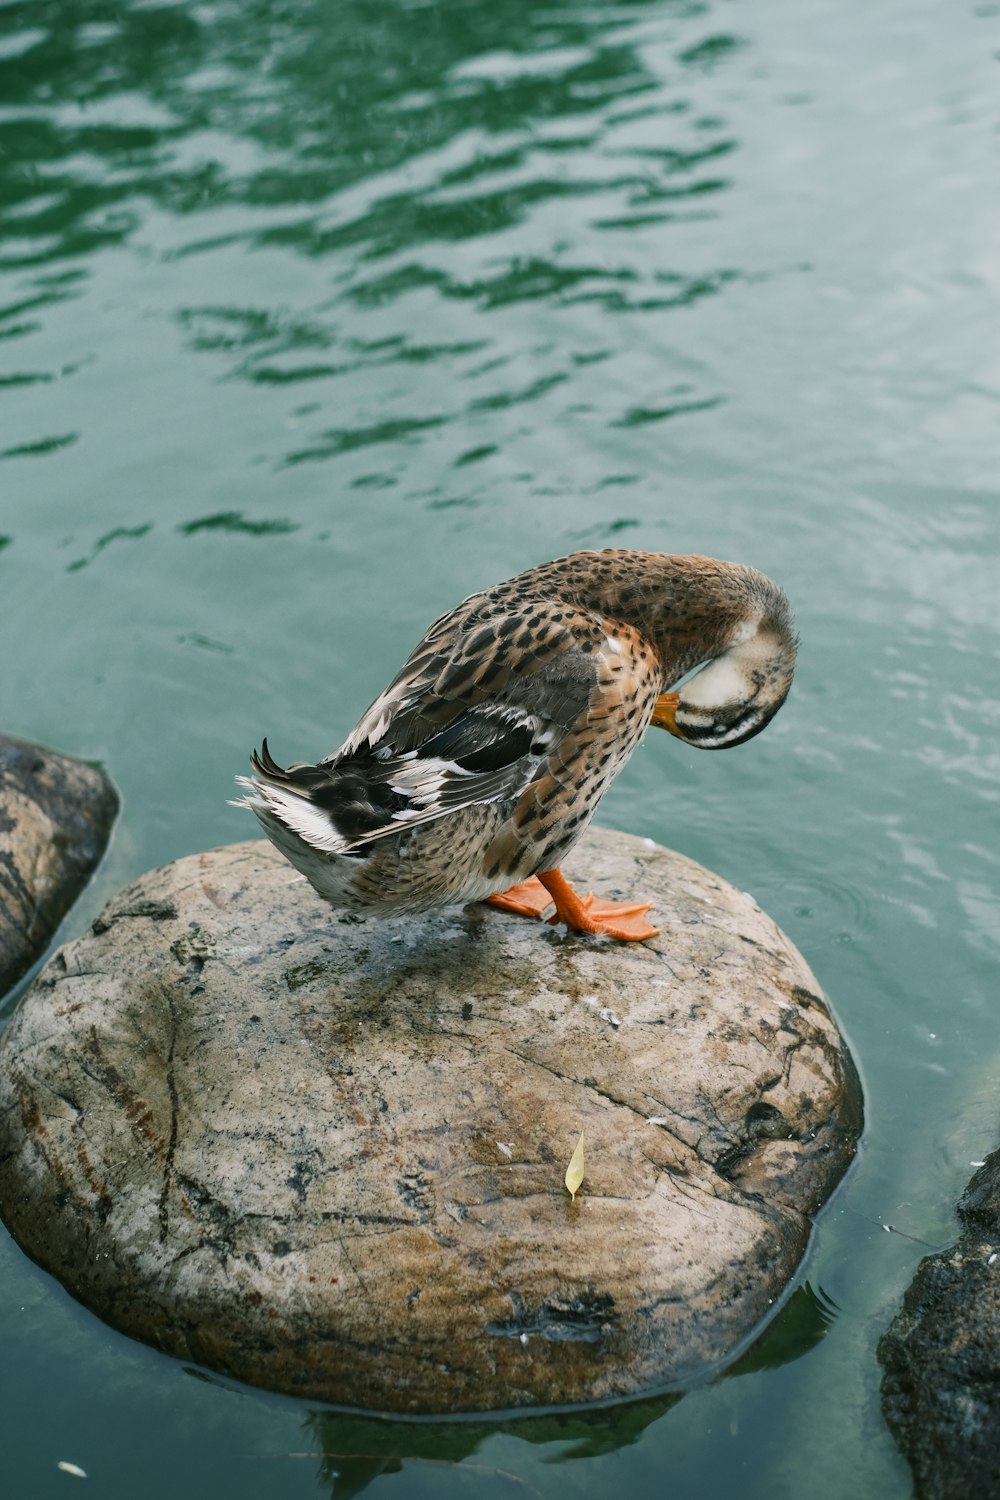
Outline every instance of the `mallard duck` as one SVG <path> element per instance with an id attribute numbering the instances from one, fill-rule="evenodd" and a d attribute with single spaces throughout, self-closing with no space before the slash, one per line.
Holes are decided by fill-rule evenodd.
<path id="1" fill-rule="evenodd" d="M 775 583 L 750 567 L 700 557 L 612 549 L 579 552 L 535 567 L 470 597 L 433 623 L 388 687 L 375 700 L 342 746 L 317 764 L 277 765 L 264 742 L 251 758 L 254 776 L 237 778 L 247 794 L 236 804 L 250 809 L 279 850 L 333 906 L 383 915 L 481 900 L 524 914 L 539 915 L 554 904 L 550 922 L 627 941 L 657 935 L 645 916 L 651 903 L 606 901 L 577 894 L 558 867 L 589 823 L 605 790 L 653 723 L 698 749 L 719 749 L 746 742 L 764 728 L 786 699 L 794 672 L 796 645 L 788 599 Z"/>

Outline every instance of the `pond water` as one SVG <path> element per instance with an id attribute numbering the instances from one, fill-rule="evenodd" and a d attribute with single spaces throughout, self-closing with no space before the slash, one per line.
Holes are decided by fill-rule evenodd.
<path id="1" fill-rule="evenodd" d="M 124 804 L 110 854 L 61 935 L 79 933 L 116 887 L 153 864 L 255 832 L 225 799 L 263 732 L 279 758 L 316 758 L 338 743 L 435 614 L 475 589 L 566 550 L 609 543 L 751 561 L 781 581 L 793 599 L 804 645 L 793 697 L 767 733 L 730 755 L 706 756 L 654 735 L 603 802 L 600 820 L 673 845 L 752 893 L 800 946 L 832 1000 L 864 1079 L 868 1127 L 858 1164 L 819 1221 L 797 1294 L 728 1376 L 688 1393 L 579 1416 L 421 1426 L 325 1412 L 207 1376 L 111 1332 L 0 1236 L 4 1493 L 42 1500 L 78 1482 L 55 1465 L 77 1463 L 103 1496 L 493 1496 L 906 1497 L 910 1482 L 879 1415 L 876 1343 L 923 1253 L 954 1238 L 953 1200 L 997 1137 L 996 965 L 1000 940 L 998 581 L 1000 577 L 1000 5 L 902 0 L 729 1 L 487 0 L 1 0 L 0 17 L 0 728 L 106 764 Z"/>

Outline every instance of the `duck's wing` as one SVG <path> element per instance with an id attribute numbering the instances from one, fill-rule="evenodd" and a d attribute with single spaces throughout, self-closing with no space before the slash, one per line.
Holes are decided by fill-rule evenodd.
<path id="1" fill-rule="evenodd" d="M 268 784 L 312 805 L 294 809 L 296 829 L 313 845 L 339 852 L 359 852 L 371 842 L 467 807 L 520 796 L 564 738 L 573 733 L 589 714 L 598 676 L 591 637 L 597 629 L 594 618 L 561 605 L 532 602 L 524 607 L 482 617 L 464 607 L 436 623 L 383 694 L 373 703 L 343 747 L 319 765 L 279 767 L 264 750 L 253 766 Z"/>
<path id="2" fill-rule="evenodd" d="M 594 617 L 556 602 L 529 601 L 517 608 L 483 608 L 480 596 L 475 596 L 433 624 L 390 684 L 364 714 L 344 745 L 323 763 L 331 765 L 358 751 L 390 746 L 395 754 L 415 749 L 466 712 L 484 706 L 548 712 L 567 727 L 584 707 L 596 675 L 583 644 L 596 632 Z"/>

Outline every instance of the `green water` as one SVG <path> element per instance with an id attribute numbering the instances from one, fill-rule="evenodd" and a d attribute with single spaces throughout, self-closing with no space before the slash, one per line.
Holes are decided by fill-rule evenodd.
<path id="1" fill-rule="evenodd" d="M 859 1163 L 818 1224 L 799 1294 L 733 1374 L 690 1393 L 573 1420 L 421 1427 L 343 1417 L 207 1377 L 109 1331 L 0 1238 L 0 1392 L 3 1493 L 41 1500 L 79 1482 L 55 1468 L 74 1461 L 101 1497 L 274 1496 L 645 1496 L 904 1500 L 910 1481 L 880 1419 L 875 1345 L 922 1253 L 954 1237 L 951 1203 L 998 1135 L 996 973 L 1000 926 L 998 637 L 1000 397 L 1000 5 L 916 0 L 701 3 L 345 0 L 0 0 L 0 728 L 105 763 L 124 797 L 109 858 L 62 931 L 77 934 L 116 887 L 151 865 L 255 831 L 225 800 L 262 732 L 279 758 L 317 757 L 338 743 L 432 617 L 470 591 L 565 550 L 607 544 L 711 553 L 763 567 L 792 595 L 804 644 L 791 701 L 765 735 L 728 755 L 706 756 L 654 735 L 604 801 L 601 820 L 672 844 L 751 892 L 801 947 L 832 999 L 864 1078 L 868 1125 Z"/>

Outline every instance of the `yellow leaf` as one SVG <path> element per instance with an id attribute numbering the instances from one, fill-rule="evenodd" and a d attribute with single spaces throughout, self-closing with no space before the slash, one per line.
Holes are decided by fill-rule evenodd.
<path id="1" fill-rule="evenodd" d="M 583 1181 L 585 1172 L 584 1155 L 584 1135 L 582 1131 L 579 1140 L 571 1158 L 565 1176 L 565 1185 L 574 1201 L 577 1193 Z"/>

